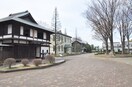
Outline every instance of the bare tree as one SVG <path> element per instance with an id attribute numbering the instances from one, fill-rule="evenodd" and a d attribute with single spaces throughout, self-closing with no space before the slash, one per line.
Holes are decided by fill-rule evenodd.
<path id="1" fill-rule="evenodd" d="M 59 30 L 60 28 L 61 30 L 61 24 L 59 20 L 59 16 L 57 10 L 57 8 L 55 8 L 54 14 L 52 20 L 52 27 L 55 32 L 55 48 L 54 46 L 55 50 L 55 56 L 57 53 L 57 33 Z"/>
<path id="2" fill-rule="evenodd" d="M 127 30 L 126 35 L 127 41 L 128 53 L 130 53 L 130 45 L 129 47 L 130 36 L 132 33 L 132 18 L 131 20 L 132 14 L 132 0 L 127 0 L 127 2 L 125 4 L 126 8 L 124 12 L 124 14 L 125 14 L 127 18 L 126 27 L 126 32 Z"/>
<path id="3" fill-rule="evenodd" d="M 111 33 L 108 34 L 110 35 L 109 38 L 111 46 L 111 53 L 114 54 L 114 50 L 113 37 L 113 31 L 115 27 L 115 18 L 116 14 L 115 16 L 117 10 L 120 3 L 119 4 L 119 0 L 101 0 L 103 1 L 99 1 L 100 6 L 102 10 L 102 16 L 103 14 L 106 21 L 107 30 L 106 28 L 106 30 Z"/>
<path id="4" fill-rule="evenodd" d="M 130 0 L 127 1 L 122 1 L 122 2 L 118 11 L 118 13 L 116 17 L 117 27 L 117 28 L 119 31 L 121 39 L 122 49 L 122 54 L 124 54 L 125 50 L 124 52 L 125 48 L 125 43 L 126 45 L 125 40 L 126 38 L 127 40 L 128 54 L 129 52 L 129 48 L 130 50 L 129 46 L 129 42 L 130 36 L 132 32 L 132 23 L 130 19 L 132 15 L 131 15 L 130 11 L 131 13 L 130 9 L 130 5 L 128 1 Z"/>
<path id="5" fill-rule="evenodd" d="M 101 33 L 105 34 L 107 38 L 108 37 L 109 38 L 111 47 L 111 53 L 114 54 L 114 50 L 113 39 L 113 31 L 115 27 L 115 17 L 116 11 L 118 8 L 119 4 L 119 0 L 97 0 L 95 3 L 93 0 L 92 6 L 88 7 L 87 11 L 86 12 L 86 18 L 90 21 L 92 21 L 92 24 L 98 28 L 96 29 L 100 29 L 99 32 L 101 29 Z M 92 16 L 94 18 L 89 18 Z"/>
<path id="6" fill-rule="evenodd" d="M 122 11 L 117 14 L 118 16 L 117 17 L 117 21 L 116 19 L 117 23 L 117 28 L 119 32 L 121 40 L 122 54 L 126 53 L 125 52 L 125 39 L 127 32 L 126 18 L 126 16 L 123 11 L 124 10 L 120 10 Z"/>
<path id="7" fill-rule="evenodd" d="M 127 26 L 127 33 L 126 31 L 127 35 L 126 33 L 127 42 L 129 43 L 127 43 L 128 49 L 128 53 L 130 53 L 130 48 L 129 44 L 130 40 L 130 36 L 132 33 L 132 23 L 131 20 Z"/>
<path id="8" fill-rule="evenodd" d="M 106 50 L 106 54 L 108 54 L 108 38 L 109 36 L 106 30 L 105 29 L 107 28 L 106 23 L 104 20 L 105 19 L 99 18 L 101 17 L 97 15 L 98 10 L 97 9 L 97 8 L 90 7 L 89 12 L 87 10 L 86 14 L 86 18 L 91 22 L 91 25 L 93 29 L 95 32 L 94 38 L 97 39 L 98 36 L 98 40 L 103 40 L 101 41 L 105 42 Z"/>
<path id="9" fill-rule="evenodd" d="M 105 43 L 105 49 L 106 47 L 105 52 L 107 54 L 109 54 L 108 49 L 108 38 L 105 34 L 104 36 L 104 33 L 101 33 L 96 30 L 94 33 L 93 38 L 97 40 L 103 41 L 104 45 Z"/>
<path id="10" fill-rule="evenodd" d="M 53 13 L 53 17 L 51 23 L 52 28 L 55 32 L 55 27 L 57 32 L 58 31 L 61 29 L 61 26 L 62 28 L 61 23 L 59 18 L 59 14 L 57 9 L 56 7 Z"/>

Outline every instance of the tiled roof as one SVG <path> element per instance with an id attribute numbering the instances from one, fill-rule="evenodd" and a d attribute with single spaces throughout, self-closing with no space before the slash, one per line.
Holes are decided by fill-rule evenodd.
<path id="1" fill-rule="evenodd" d="M 32 23 L 34 22 L 27 21 L 19 17 L 22 17 L 26 15 L 27 15 L 31 14 L 27 11 L 22 12 L 13 14 L 10 14 L 8 17 L 0 19 L 0 23 L 1 22 L 12 20 L 23 23 L 27 25 L 28 25 L 41 29 L 54 33 L 51 29 L 47 28 L 37 24 L 38 23 Z"/>
<path id="2" fill-rule="evenodd" d="M 15 13 L 8 15 L 10 16 L 14 16 L 17 17 L 15 16 L 19 17 L 29 14 L 29 12 L 28 11 L 24 11 L 24 12 Z"/>
<path id="3" fill-rule="evenodd" d="M 56 33 L 67 37 L 73 38 L 72 37 L 66 34 L 65 34 L 58 32 Z"/>

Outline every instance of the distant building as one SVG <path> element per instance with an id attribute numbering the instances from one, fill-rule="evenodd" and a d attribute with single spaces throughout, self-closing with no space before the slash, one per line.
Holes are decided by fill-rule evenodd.
<path id="1" fill-rule="evenodd" d="M 81 42 L 77 41 L 73 41 L 72 44 L 72 52 L 77 53 L 75 52 L 80 53 L 82 52 L 82 46 Z"/>
<path id="2" fill-rule="evenodd" d="M 49 46 L 50 48 L 50 34 L 54 33 L 48 29 L 37 24 L 37 22 L 36 22 L 28 11 L 24 11 L 19 13 L 11 14 L 7 17 L 2 19 L 0 19 L 0 58 L 17 58 L 15 59 L 30 58 L 40 57 L 42 56 L 41 54 L 42 52 L 47 53 L 51 52 L 50 51 Z"/>
<path id="3" fill-rule="evenodd" d="M 81 53 L 86 51 L 85 45 L 83 41 L 79 38 L 73 38 L 72 41 L 72 52 L 75 53 Z"/>
<path id="4" fill-rule="evenodd" d="M 120 42 L 113 42 L 114 47 L 114 51 L 117 52 L 123 51 L 122 50 Z M 106 49 L 106 47 L 104 43 L 102 43 L 102 50 L 105 51 Z M 109 42 L 108 44 L 108 48 L 109 52 L 111 51 L 111 47 Z"/>
<path id="5" fill-rule="evenodd" d="M 130 53 L 132 53 L 132 41 L 129 41 L 129 45 Z M 128 52 L 128 41 L 125 41 L 125 51 Z"/>
<path id="6" fill-rule="evenodd" d="M 68 54 L 66 53 L 71 54 L 72 47 L 71 44 L 71 39 L 72 37 L 66 34 L 63 34 L 60 30 L 59 33 L 58 31 L 56 35 L 57 41 L 56 39 L 57 47 L 56 45 L 57 49 L 56 47 L 57 51 L 57 54 L 66 54 L 64 53 Z M 54 54 L 55 52 L 55 34 L 52 34 L 51 37 L 51 41 L 50 39 L 51 43 L 50 48 L 50 52 Z"/>

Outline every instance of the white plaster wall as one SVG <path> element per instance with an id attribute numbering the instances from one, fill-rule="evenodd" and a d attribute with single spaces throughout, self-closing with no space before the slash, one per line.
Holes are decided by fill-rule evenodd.
<path id="1" fill-rule="evenodd" d="M 43 38 L 46 39 L 46 33 L 44 32 L 43 34 Z"/>
<path id="2" fill-rule="evenodd" d="M 34 30 L 34 37 L 37 37 L 37 30 Z"/>
<path id="3" fill-rule="evenodd" d="M 8 31 L 7 32 L 8 34 L 12 34 L 12 24 L 9 24 L 8 27 Z"/>
<path id="4" fill-rule="evenodd" d="M 3 38 L 12 38 L 12 35 L 4 35 Z"/>
<path id="5" fill-rule="evenodd" d="M 30 29 L 30 36 L 33 37 L 33 29 Z"/>
<path id="6" fill-rule="evenodd" d="M 24 30 L 23 26 L 20 26 L 20 35 L 23 35 Z"/>
<path id="7" fill-rule="evenodd" d="M 47 49 L 49 54 L 49 47 L 41 47 L 41 54 L 43 49 L 45 54 L 46 52 L 47 54 Z"/>

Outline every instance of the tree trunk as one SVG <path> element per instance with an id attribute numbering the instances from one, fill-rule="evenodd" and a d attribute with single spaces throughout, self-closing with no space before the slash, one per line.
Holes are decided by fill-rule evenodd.
<path id="1" fill-rule="evenodd" d="M 120 32 L 121 42 L 122 50 L 122 54 L 126 53 L 125 52 L 125 35 L 123 33 L 123 36 Z"/>
<path id="2" fill-rule="evenodd" d="M 109 54 L 108 49 L 108 38 L 105 42 L 106 49 L 106 53 L 104 54 L 108 55 Z"/>
<path id="3" fill-rule="evenodd" d="M 128 44 L 127 43 L 128 47 L 127 45 L 128 48 L 128 51 L 126 52 L 130 53 L 130 49 L 129 42 L 129 36 L 127 36 L 127 40 Z"/>
<path id="4" fill-rule="evenodd" d="M 111 29 L 111 35 L 109 39 L 110 39 L 111 51 L 109 54 L 114 55 L 114 50 L 113 37 L 113 31 Z"/>
<path id="5" fill-rule="evenodd" d="M 122 54 L 126 53 L 125 52 L 125 44 L 123 40 L 122 42 Z"/>

